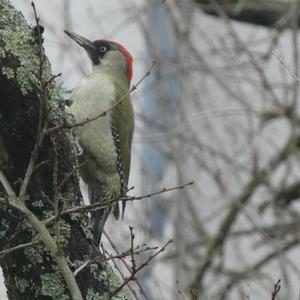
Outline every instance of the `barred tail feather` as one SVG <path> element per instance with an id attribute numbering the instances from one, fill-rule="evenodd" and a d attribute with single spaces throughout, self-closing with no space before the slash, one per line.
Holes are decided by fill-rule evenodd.
<path id="1" fill-rule="evenodd" d="M 106 207 L 99 210 L 91 212 L 91 218 L 92 230 L 94 235 L 94 239 L 95 243 L 99 246 L 101 241 L 101 238 L 104 226 L 110 212 L 110 207 Z M 88 188 L 90 203 L 93 204 L 100 202 L 107 198 L 103 193 L 104 188 L 99 187 L 99 184 L 92 185 L 92 184 L 88 186 L 88 187 Z"/>
<path id="2" fill-rule="evenodd" d="M 95 212 L 92 212 L 91 214 L 92 228 L 94 236 L 94 239 L 98 247 L 100 245 L 103 229 L 106 221 L 108 217 L 110 212 L 110 208 L 107 207 Z"/>
<path id="3" fill-rule="evenodd" d="M 119 203 L 117 203 L 119 202 L 115 203 L 113 208 L 112 209 L 115 219 L 118 220 L 120 215 Z"/>
<path id="4" fill-rule="evenodd" d="M 94 239 L 97 245 L 100 245 L 101 239 L 101 237 L 105 223 L 110 213 L 113 212 L 114 215 L 116 219 L 118 219 L 120 214 L 119 203 L 117 202 L 109 206 L 98 210 L 93 212 L 91 212 L 91 218 L 92 228 L 94 236 Z M 90 203 L 93 204 L 106 200 L 111 199 L 115 199 L 116 197 L 115 196 L 108 193 L 103 186 L 101 188 L 100 184 L 96 184 L 95 186 L 90 184 L 88 187 L 89 191 L 89 195 Z"/>
<path id="5" fill-rule="evenodd" d="M 124 219 L 125 210 L 126 206 L 126 201 L 124 200 L 122 200 L 122 219 Z"/>

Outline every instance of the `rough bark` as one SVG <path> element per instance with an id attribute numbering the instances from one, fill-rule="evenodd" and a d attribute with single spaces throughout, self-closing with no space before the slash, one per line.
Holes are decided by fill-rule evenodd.
<path id="1" fill-rule="evenodd" d="M 36 142 L 37 126 L 40 115 L 41 95 L 41 74 L 39 68 L 39 45 L 36 32 L 33 28 L 27 25 L 21 13 L 15 10 L 10 4 L 8 0 L 0 0 L 0 170 L 4 173 L 14 190 L 18 192 L 26 172 L 32 151 Z M 59 209 L 71 207 L 82 203 L 77 174 L 75 170 L 76 160 L 68 130 L 57 130 L 46 136 L 38 152 L 37 166 L 30 180 L 25 201 L 27 207 L 41 220 L 45 220 L 54 215 L 54 204 L 52 200 L 56 199 Z M 37 244 L 14 251 L 0 258 L 0 263 L 3 270 L 9 299 L 17 300 L 36 299 L 71 299 L 70 294 L 61 273 L 49 251 L 41 241 Z M 92 239 L 87 214 L 83 213 L 60 216 L 57 220 L 47 227 L 67 259 L 72 270 L 76 269 L 88 259 L 100 254 Z M 40 240 L 39 235 L 22 214 L 2 202 L 0 206 L 0 251 L 13 247 L 17 245 Z M 77 275 L 76 279 L 84 299 L 109 299 L 108 294 L 119 286 L 118 278 L 104 260 L 100 263 L 93 263 Z M 49 127 L 62 123 L 66 116 L 59 91 L 53 80 L 47 85 L 46 98 L 48 99 L 47 112 L 42 115 L 49 119 Z M 45 57 L 42 75 L 46 83 L 52 76 L 50 66 Z M 117 299 L 128 299 L 127 295 L 123 291 L 113 298 Z M 0 183 L 0 198 L 5 198 L 6 194 Z"/>
<path id="2" fill-rule="evenodd" d="M 219 15 L 214 2 L 218 4 L 231 19 L 252 24 L 280 29 L 293 28 L 291 16 L 294 14 L 295 7 L 297 10 L 298 16 L 298 27 L 300 23 L 300 14 L 299 7 L 296 8 L 295 3 L 297 3 L 293 0 L 283 1 L 285 0 L 248 0 L 244 1 L 238 0 L 194 0 L 205 13 L 217 16 Z"/>

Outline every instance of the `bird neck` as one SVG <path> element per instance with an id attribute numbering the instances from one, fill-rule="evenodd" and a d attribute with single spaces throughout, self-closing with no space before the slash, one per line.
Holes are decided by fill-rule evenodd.
<path id="1" fill-rule="evenodd" d="M 121 70 L 115 66 L 117 65 L 106 63 L 101 63 L 98 65 L 93 65 L 92 70 L 92 75 L 95 74 L 95 75 L 100 74 L 107 75 L 122 81 L 123 82 L 129 87 L 130 83 L 128 80 L 127 75 L 124 73 L 119 71 Z"/>

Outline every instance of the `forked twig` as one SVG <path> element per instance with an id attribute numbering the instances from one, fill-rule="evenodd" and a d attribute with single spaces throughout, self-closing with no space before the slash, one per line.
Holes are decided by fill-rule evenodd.
<path id="1" fill-rule="evenodd" d="M 133 271 L 132 272 L 128 278 L 116 289 L 111 293 L 109 295 L 109 299 L 112 299 L 112 297 L 119 293 L 129 282 L 135 280 L 136 278 L 136 274 L 144 268 L 155 258 L 164 251 L 165 251 L 166 247 L 174 241 L 170 240 L 167 243 L 159 249 L 155 254 L 151 256 L 143 263 Z"/>
<path id="2" fill-rule="evenodd" d="M 277 295 L 278 295 L 281 288 L 281 279 L 277 279 L 279 280 L 274 284 L 274 288 L 271 297 L 272 295 L 271 300 L 275 300 Z"/>

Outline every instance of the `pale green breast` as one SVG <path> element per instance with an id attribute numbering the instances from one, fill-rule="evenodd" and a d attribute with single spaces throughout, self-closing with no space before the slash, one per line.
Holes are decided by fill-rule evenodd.
<path id="1" fill-rule="evenodd" d="M 134 123 L 133 118 L 133 111 L 130 96 L 110 111 L 107 115 L 77 128 L 73 130 L 83 151 L 81 159 L 89 161 L 81 171 L 81 174 L 85 182 L 94 181 L 106 181 L 113 189 L 118 190 L 127 186 L 129 174 L 131 147 Z M 99 72 L 93 74 L 81 85 L 74 91 L 72 97 L 73 103 L 69 109 L 70 113 L 74 116 L 76 122 L 81 122 L 89 118 L 95 117 L 108 109 L 119 99 L 128 92 L 128 83 L 124 80 L 119 80 L 112 76 Z"/>
<path id="2" fill-rule="evenodd" d="M 106 180 L 108 176 L 115 176 L 117 171 L 116 164 L 117 155 L 114 150 L 114 141 L 111 132 L 111 127 L 110 114 L 108 114 L 84 125 L 75 128 L 74 133 L 79 143 L 83 150 L 83 158 L 89 160 L 84 169 L 83 177 L 87 177 L 87 179 L 100 180 Z M 69 111 L 74 117 L 76 122 L 81 122 L 99 115 L 108 109 L 114 101 L 115 97 L 115 88 L 111 80 L 106 76 L 100 73 L 91 75 L 87 80 L 74 91 L 72 97 L 73 103 L 70 107 Z"/>

